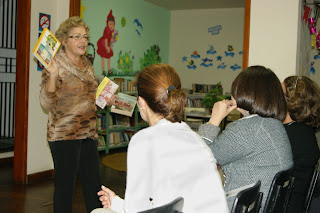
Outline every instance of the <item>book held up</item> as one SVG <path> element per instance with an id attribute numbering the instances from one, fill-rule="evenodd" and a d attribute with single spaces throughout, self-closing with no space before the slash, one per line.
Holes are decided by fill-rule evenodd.
<path id="1" fill-rule="evenodd" d="M 105 76 L 99 85 L 96 94 L 96 105 L 100 107 L 102 109 L 104 109 L 107 103 L 107 100 L 115 93 L 118 88 L 118 85 L 108 78 L 106 77 Z"/>
<path id="2" fill-rule="evenodd" d="M 42 32 L 32 52 L 33 54 L 44 67 L 47 68 L 51 63 L 51 57 L 53 58 L 57 52 L 61 44 L 59 40 L 46 28 L 42 31 Z"/>
<path id="3" fill-rule="evenodd" d="M 122 93 L 118 93 L 118 97 L 115 101 L 115 102 L 111 107 L 111 112 L 112 112 L 128 116 L 132 116 L 135 106 L 137 102 L 137 97 L 129 95 Z"/>
<path id="4" fill-rule="evenodd" d="M 110 111 L 119 114 L 129 116 L 131 117 L 133 113 L 135 106 L 137 102 L 137 97 L 129 95 L 122 93 L 118 93 L 116 98 L 115 101 L 111 107 Z M 107 77 L 106 78 L 105 76 L 99 85 L 96 94 L 96 105 L 98 106 L 102 109 L 104 109 L 107 103 L 107 100 L 112 97 L 117 90 L 119 86 Z"/>

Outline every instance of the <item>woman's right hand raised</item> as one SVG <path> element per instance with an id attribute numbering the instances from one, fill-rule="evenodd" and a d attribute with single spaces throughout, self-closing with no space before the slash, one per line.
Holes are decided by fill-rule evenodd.
<path id="1" fill-rule="evenodd" d="M 58 66 L 54 59 L 51 57 L 51 61 L 50 66 L 45 69 L 49 72 L 51 78 L 52 78 L 56 79 L 58 76 L 58 72 L 59 74 L 58 70 Z"/>
<path id="2" fill-rule="evenodd" d="M 58 70 L 58 66 L 54 59 L 51 56 L 51 62 L 50 66 L 45 69 L 49 72 L 49 77 L 47 82 L 46 87 L 45 86 L 47 92 L 55 92 L 56 90 L 56 83 L 58 76 L 59 72 Z"/>
<path id="3" fill-rule="evenodd" d="M 213 124 L 211 125 L 219 126 L 220 122 L 233 110 L 237 108 L 237 106 L 234 101 L 230 100 L 221 100 L 223 101 L 216 102 L 213 107 L 211 117 L 208 123 Z"/>

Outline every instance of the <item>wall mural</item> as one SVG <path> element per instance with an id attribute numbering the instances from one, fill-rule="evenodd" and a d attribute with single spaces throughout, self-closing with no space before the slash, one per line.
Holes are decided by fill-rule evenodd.
<path id="1" fill-rule="evenodd" d="M 215 68 L 219 70 L 221 69 L 224 70 L 230 70 L 235 71 L 242 68 L 241 67 L 241 66 L 237 64 L 239 61 L 238 59 L 235 59 L 235 56 L 239 56 L 243 55 L 243 51 L 241 50 L 236 52 L 235 48 L 232 44 L 227 45 L 226 50 L 222 52 L 218 52 L 215 48 L 213 43 L 208 45 L 209 46 L 208 50 L 204 53 L 202 59 L 200 56 L 199 51 L 195 50 L 193 52 L 190 56 L 190 59 L 186 56 L 182 56 L 181 58 L 183 63 L 185 63 L 187 68 L 190 70 L 196 70 L 198 66 L 199 65 L 206 68 L 210 69 Z M 209 34 L 213 36 L 221 36 L 220 33 L 222 30 L 222 25 L 216 25 L 218 26 L 214 26 L 207 29 Z"/>
<path id="2" fill-rule="evenodd" d="M 139 37 L 141 37 L 141 32 L 142 34 L 143 27 L 139 20 L 136 18 L 135 20 L 134 18 L 133 24 L 134 22 L 137 26 L 136 31 Z"/>
<path id="3" fill-rule="evenodd" d="M 313 67 L 314 63 L 315 62 L 311 62 L 310 72 L 313 74 L 315 74 L 315 68 Z"/>
<path id="4" fill-rule="evenodd" d="M 103 33 L 103 36 L 98 40 L 97 45 L 98 49 L 97 50 L 97 54 L 101 56 L 101 66 L 103 75 L 106 75 L 105 66 L 105 59 L 107 59 L 108 72 L 108 76 L 113 74 L 113 72 L 111 69 L 110 63 L 110 59 L 113 55 L 113 47 L 114 43 L 118 40 L 118 32 L 115 28 L 115 19 L 113 15 L 112 14 L 112 10 L 110 10 L 109 14 L 108 14 L 106 22 L 106 26 Z"/>
<path id="5" fill-rule="evenodd" d="M 161 63 L 161 59 L 160 54 L 159 56 L 160 50 L 159 45 L 153 45 L 144 53 L 144 57 L 142 58 L 140 58 L 140 70 L 144 69 L 146 67 L 152 64 Z"/>
<path id="6" fill-rule="evenodd" d="M 119 70 L 114 74 L 119 75 L 131 75 L 131 74 L 133 71 L 133 63 L 134 57 L 131 52 L 131 50 L 128 52 L 122 52 L 122 50 L 121 50 L 118 55 L 118 68 Z"/>
<path id="7" fill-rule="evenodd" d="M 224 51 L 224 57 L 221 56 L 219 52 L 219 55 L 218 54 L 214 47 L 214 45 L 208 45 L 209 47 L 205 54 L 205 57 L 201 58 L 201 56 L 198 52 L 198 51 L 194 50 L 189 59 L 186 55 L 181 58 L 183 63 L 185 63 L 187 68 L 190 70 L 196 70 L 198 64 L 203 67 L 208 68 L 217 66 L 215 67 L 219 70 L 220 69 L 226 70 L 224 69 L 228 68 L 231 70 L 235 71 L 242 68 L 236 63 L 232 63 L 232 61 L 230 61 L 230 58 L 234 58 L 236 54 L 234 50 L 234 49 L 233 45 L 228 45 L 226 51 Z M 242 55 L 244 51 L 240 51 L 239 50 L 238 55 Z M 212 56 L 216 54 L 218 55 L 218 56 L 214 57 Z M 227 67 L 227 61 L 229 65 Z M 221 61 L 218 63 L 216 62 Z"/>
<path id="8" fill-rule="evenodd" d="M 114 16 L 111 9 L 107 17 L 106 24 L 102 35 L 97 42 L 97 53 L 101 58 L 101 63 L 102 75 L 109 76 L 135 76 L 137 72 L 149 65 L 157 63 L 161 63 L 161 58 L 159 54 L 160 48 L 158 44 L 154 44 L 148 49 L 144 52 L 144 56 L 140 58 L 140 70 L 133 71 L 133 66 L 136 59 L 131 50 L 120 50 L 117 55 L 118 57 L 117 64 L 117 68 L 111 68 L 111 64 L 110 59 L 114 56 L 113 47 L 119 39 L 119 32 L 115 29 L 116 23 Z M 137 36 L 141 38 L 143 33 L 143 26 L 141 22 L 138 18 L 135 18 L 133 22 L 130 22 L 135 26 L 134 28 Z M 121 26 L 122 28 L 126 27 L 127 23 L 126 17 L 121 17 Z M 107 70 L 105 67 L 105 59 L 107 62 Z M 93 47 L 94 49 L 94 44 L 90 43 Z"/>

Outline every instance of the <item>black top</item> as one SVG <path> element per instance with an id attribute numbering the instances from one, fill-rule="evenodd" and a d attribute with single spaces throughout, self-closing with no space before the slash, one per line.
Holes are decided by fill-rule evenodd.
<path id="1" fill-rule="evenodd" d="M 304 204 L 314 169 L 314 165 L 315 166 L 319 158 L 320 154 L 314 130 L 312 127 L 304 124 L 295 122 L 292 122 L 284 125 L 288 135 L 291 145 L 293 156 L 294 165 L 293 170 L 293 174 L 295 178 L 294 186 L 293 191 L 293 195 L 290 199 L 288 212 L 303 212 Z"/>

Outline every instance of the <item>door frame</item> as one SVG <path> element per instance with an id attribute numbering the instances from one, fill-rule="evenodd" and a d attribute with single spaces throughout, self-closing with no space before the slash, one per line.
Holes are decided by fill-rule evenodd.
<path id="1" fill-rule="evenodd" d="M 16 56 L 18 63 L 16 63 L 16 90 L 15 125 L 14 152 L 14 183 L 28 183 L 27 170 L 27 166 L 28 120 L 29 87 L 29 70 L 30 50 L 31 4 L 31 0 L 17 0 L 17 39 Z M 70 0 L 69 16 L 80 15 L 80 6 L 81 0 Z"/>
<path id="2" fill-rule="evenodd" d="M 245 0 L 245 4 L 244 19 L 244 29 L 243 46 L 243 60 L 242 69 L 244 69 L 248 67 L 249 51 L 250 30 L 250 22 L 251 4 L 251 0 Z"/>

